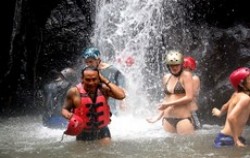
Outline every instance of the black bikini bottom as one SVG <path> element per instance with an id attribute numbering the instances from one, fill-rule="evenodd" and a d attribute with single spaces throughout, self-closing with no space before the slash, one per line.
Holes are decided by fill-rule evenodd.
<path id="1" fill-rule="evenodd" d="M 176 127 L 178 123 L 179 122 L 183 120 L 188 119 L 193 125 L 191 117 L 185 118 L 168 118 L 164 117 L 163 120 L 165 120 L 175 128 L 176 128 Z"/>

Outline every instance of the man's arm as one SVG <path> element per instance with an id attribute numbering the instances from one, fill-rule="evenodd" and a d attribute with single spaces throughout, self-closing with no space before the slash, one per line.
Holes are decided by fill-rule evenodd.
<path id="1" fill-rule="evenodd" d="M 196 98 L 199 94 L 200 88 L 200 78 L 197 76 L 193 76 L 193 85 L 194 89 L 193 87 L 194 91 L 194 95 Z"/>
<path id="2" fill-rule="evenodd" d="M 217 117 L 221 117 L 225 114 L 226 114 L 230 103 L 231 103 L 235 95 L 235 93 L 233 93 L 230 99 L 224 104 L 223 105 L 220 110 L 217 108 L 213 108 L 212 111 L 212 115 Z"/>
<path id="3" fill-rule="evenodd" d="M 66 97 L 63 104 L 61 112 L 62 116 L 69 120 L 73 115 L 73 113 L 71 111 L 74 105 L 73 103 L 73 99 L 74 95 L 78 95 L 76 93 L 76 87 L 74 87 L 70 88 L 67 92 Z"/>
<path id="4" fill-rule="evenodd" d="M 220 110 L 217 108 L 213 108 L 212 111 L 212 115 L 218 117 L 220 117 L 224 115 L 227 111 L 229 105 L 229 101 L 223 105 Z"/>
<path id="5" fill-rule="evenodd" d="M 158 115 L 155 116 L 151 118 L 147 118 L 146 121 L 150 123 L 154 123 L 161 119 L 163 116 L 164 112 L 160 110 L 159 111 Z"/>
<path id="6" fill-rule="evenodd" d="M 120 87 L 113 83 L 102 75 L 100 73 L 99 76 L 100 74 L 100 79 L 102 83 L 104 83 L 103 87 L 102 85 L 102 90 L 106 90 L 104 91 L 108 94 L 107 95 L 115 99 L 121 100 L 125 98 L 125 94 L 124 90 Z"/>

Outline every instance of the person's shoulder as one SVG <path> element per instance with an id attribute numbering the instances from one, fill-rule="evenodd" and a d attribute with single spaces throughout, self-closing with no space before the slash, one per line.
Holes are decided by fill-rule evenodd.
<path id="1" fill-rule="evenodd" d="M 105 62 L 101 62 L 99 66 L 100 69 L 102 70 L 107 69 L 112 66 L 112 65 Z"/>
<path id="2" fill-rule="evenodd" d="M 112 73 L 124 74 L 121 72 L 123 71 L 121 71 L 115 66 L 110 64 L 109 66 L 105 68 L 105 70 L 110 71 Z"/>
<path id="3" fill-rule="evenodd" d="M 111 64 L 106 68 L 112 69 L 116 71 L 120 71 L 115 65 Z"/>
<path id="4" fill-rule="evenodd" d="M 241 92 L 239 93 L 237 93 L 240 99 L 250 103 L 250 96 L 245 93 Z"/>
<path id="5" fill-rule="evenodd" d="M 163 79 L 167 79 L 172 75 L 169 73 L 165 74 L 164 73 Z"/>
<path id="6" fill-rule="evenodd" d="M 196 75 L 193 75 L 192 77 L 194 81 L 200 81 L 200 77 Z"/>
<path id="7" fill-rule="evenodd" d="M 181 75 L 182 76 L 186 77 L 193 78 L 193 76 L 192 72 L 185 70 L 184 69 Z"/>
<path id="8" fill-rule="evenodd" d="M 234 104 L 240 103 L 240 105 L 245 107 L 249 106 L 250 102 L 250 97 L 246 94 L 242 92 L 234 92 L 230 99 L 231 102 L 236 103 Z"/>
<path id="9" fill-rule="evenodd" d="M 164 75 L 162 80 L 164 85 L 170 77 L 172 75 L 169 73 Z"/>
<path id="10" fill-rule="evenodd" d="M 69 88 L 67 93 L 69 94 L 73 94 L 78 92 L 78 88 L 75 86 Z"/>

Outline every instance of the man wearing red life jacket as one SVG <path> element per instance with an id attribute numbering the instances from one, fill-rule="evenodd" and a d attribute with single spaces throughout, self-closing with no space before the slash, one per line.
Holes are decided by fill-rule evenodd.
<path id="1" fill-rule="evenodd" d="M 82 64 L 85 66 L 92 66 L 97 67 L 102 75 L 113 83 L 120 87 L 124 88 L 125 91 L 126 87 L 126 82 L 125 75 L 118 69 L 114 65 L 104 62 L 101 58 L 101 54 L 99 50 L 95 47 L 87 47 L 89 48 L 84 48 L 82 52 L 81 51 Z M 108 103 L 111 109 L 112 114 L 116 116 L 119 116 L 119 109 L 121 110 L 125 110 L 126 108 L 125 100 L 116 100 L 112 98 L 109 98 Z"/>
<path id="2" fill-rule="evenodd" d="M 92 140 L 100 140 L 102 144 L 109 144 L 111 141 L 111 135 L 108 126 L 110 122 L 111 113 L 110 108 L 107 102 L 108 98 L 111 97 L 115 99 L 121 100 L 125 98 L 125 94 L 122 88 L 120 88 L 111 82 L 100 74 L 98 69 L 94 67 L 90 66 L 82 69 L 82 82 L 75 87 L 70 88 L 67 93 L 66 98 L 62 110 L 62 114 L 65 118 L 69 120 L 68 128 L 65 132 L 65 134 L 72 135 L 76 135 L 76 140 L 83 140 L 87 141 Z"/>

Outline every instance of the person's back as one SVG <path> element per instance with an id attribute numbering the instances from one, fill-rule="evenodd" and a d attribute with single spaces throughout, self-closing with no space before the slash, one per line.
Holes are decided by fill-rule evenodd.
<path id="1" fill-rule="evenodd" d="M 101 74 L 105 77 L 107 78 L 113 83 L 119 86 L 120 87 L 125 89 L 125 78 L 123 74 L 115 67 L 106 63 L 101 63 L 102 67 L 100 69 Z M 109 98 L 108 102 L 111 108 L 112 114 L 117 115 L 118 115 L 118 111 L 117 107 L 119 107 L 122 102 L 112 98 Z"/>
<path id="2" fill-rule="evenodd" d="M 226 133 L 224 134 L 232 135 L 232 130 L 230 126 L 230 119 L 237 119 L 237 124 L 235 124 L 236 129 L 238 129 L 237 131 L 237 135 L 240 136 L 245 125 L 247 123 L 250 112 L 250 98 L 248 95 L 242 92 L 238 93 L 234 93 L 231 98 L 228 107 L 227 116 L 225 125 L 221 132 Z M 237 109 L 242 109 L 238 116 L 233 114 L 235 113 L 231 111 L 236 110 L 238 110 Z M 246 102 L 245 104 L 243 103 Z M 247 104 L 248 102 L 249 104 Z M 234 108 L 238 108 L 236 109 Z"/>
<path id="3" fill-rule="evenodd" d="M 224 114 L 227 113 L 227 115 L 225 125 L 223 129 L 217 135 L 214 141 L 214 146 L 216 147 L 227 146 L 231 146 L 235 145 L 240 147 L 244 147 L 245 145 L 245 141 L 242 137 L 241 135 L 248 120 L 250 113 L 250 96 L 249 98 L 250 92 L 250 72 L 249 68 L 243 67 L 244 68 L 239 68 L 232 72 L 229 78 L 232 85 L 236 91 L 233 94 L 227 103 L 224 104 L 220 110 L 216 108 L 213 108 L 212 112 L 214 116 L 220 117 Z"/>

